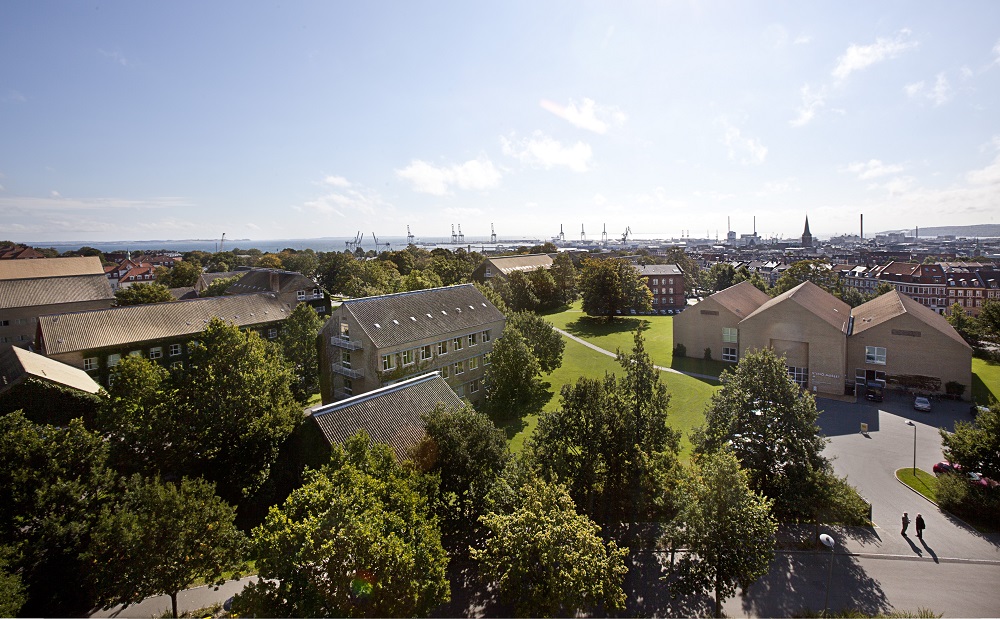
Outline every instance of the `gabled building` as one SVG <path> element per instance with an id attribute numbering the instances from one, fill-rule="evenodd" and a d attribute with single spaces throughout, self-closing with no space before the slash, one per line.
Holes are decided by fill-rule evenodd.
<path id="1" fill-rule="evenodd" d="M 737 362 L 739 358 L 739 323 L 771 299 L 769 295 L 761 291 L 748 282 L 744 281 L 712 295 L 673 318 L 673 332 L 674 346 L 683 345 L 687 356 L 698 358 L 704 356 L 706 349 L 715 358 L 730 362 Z"/>
<path id="2" fill-rule="evenodd" d="M 652 306 L 655 314 L 668 310 L 672 312 L 684 308 L 686 301 L 683 270 L 676 264 L 664 264 L 660 265 L 645 265 L 637 267 L 641 276 L 653 295 Z"/>
<path id="3" fill-rule="evenodd" d="M 182 369 L 187 363 L 189 343 L 198 339 L 198 335 L 213 318 L 219 318 L 233 323 L 243 330 L 255 330 L 265 339 L 276 340 L 282 324 L 294 309 L 272 293 L 264 293 L 128 306 L 81 312 L 40 316 L 38 327 L 38 344 L 41 353 L 68 365 L 82 369 L 101 384 L 109 385 L 110 370 L 126 355 L 144 356 L 170 369 Z"/>
<path id="4" fill-rule="evenodd" d="M 319 315 L 324 316 L 328 314 L 331 308 L 331 303 L 327 294 L 311 279 L 299 273 L 274 269 L 255 269 L 244 273 L 241 278 L 227 288 L 225 295 L 237 295 L 267 292 L 275 293 L 282 301 L 294 308 L 298 303 L 307 303 L 313 307 Z"/>
<path id="5" fill-rule="evenodd" d="M 26 348 L 34 345 L 39 316 L 50 313 L 78 311 L 111 307 L 116 299 L 104 275 L 100 260 L 96 257 L 68 257 L 61 258 L 0 261 L 0 350 L 14 346 Z"/>
<path id="6" fill-rule="evenodd" d="M 324 404 L 359 395 L 419 374 L 437 370 L 459 396 L 476 402 L 482 397 L 484 369 L 495 338 L 499 337 L 505 325 L 504 315 L 472 284 L 462 285 L 348 300 L 335 309 L 320 334 L 322 342 L 320 359 L 321 389 Z"/>
<path id="7" fill-rule="evenodd" d="M 32 248 L 19 245 L 8 245 L 0 247 L 0 260 L 31 259 L 41 259 L 45 257 L 43 254 Z"/>
<path id="8" fill-rule="evenodd" d="M 12 347 L 0 352 L 0 416 L 19 410 L 23 411 L 26 417 L 36 423 L 43 424 L 65 425 L 73 418 L 82 417 L 88 422 L 92 421 L 101 402 L 96 396 L 102 389 L 91 377 L 81 370 L 18 347 Z"/>
<path id="9" fill-rule="evenodd" d="M 529 254 L 527 255 L 519 255 L 492 257 L 488 257 L 472 272 L 471 279 L 480 283 L 484 283 L 498 277 L 507 278 L 512 273 L 518 271 L 527 272 L 534 271 L 540 268 L 547 270 L 551 268 L 554 260 L 547 254 Z"/>
<path id="10" fill-rule="evenodd" d="M 309 413 L 329 445 L 341 444 L 360 430 L 364 430 L 374 442 L 390 445 L 398 462 L 409 458 L 414 447 L 422 440 L 426 433 L 422 415 L 432 412 L 439 404 L 450 410 L 460 409 L 464 404 L 438 372 L 430 372 L 333 403 L 315 407 Z"/>

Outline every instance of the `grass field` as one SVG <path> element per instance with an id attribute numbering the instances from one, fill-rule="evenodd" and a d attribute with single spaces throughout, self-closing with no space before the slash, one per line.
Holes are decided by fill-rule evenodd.
<path id="1" fill-rule="evenodd" d="M 973 378 L 972 395 L 977 402 L 983 405 L 988 405 L 991 400 L 995 400 L 1000 401 L 1000 364 L 993 362 L 989 362 L 983 359 L 973 358 L 972 363 Z"/>

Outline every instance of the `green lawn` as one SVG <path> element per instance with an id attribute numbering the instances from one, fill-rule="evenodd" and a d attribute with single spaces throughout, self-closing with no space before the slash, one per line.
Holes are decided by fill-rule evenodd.
<path id="1" fill-rule="evenodd" d="M 909 467 L 896 470 L 896 475 L 901 481 L 927 498 L 936 503 L 937 478 L 932 474 L 920 469 L 916 469 L 916 476 L 914 476 L 912 467 Z"/>
<path id="2" fill-rule="evenodd" d="M 977 403 L 984 405 L 988 405 L 991 400 L 996 400 L 1000 401 L 1000 364 L 973 357 L 972 364 L 972 370 L 973 374 L 972 379 L 973 384 L 972 389 L 972 394 Z"/>
<path id="3" fill-rule="evenodd" d="M 673 364 L 672 351 L 672 316 L 617 317 L 610 323 L 585 317 L 578 303 L 567 310 L 546 316 L 556 327 L 612 352 L 618 349 L 630 351 L 634 343 L 634 331 L 642 321 L 648 327 L 644 332 L 646 348 L 654 364 L 668 368 Z M 705 407 L 718 387 L 714 381 L 708 382 L 672 372 L 661 372 L 661 377 L 671 395 L 669 424 L 682 432 L 682 457 L 689 455 L 691 447 L 688 435 L 691 429 L 703 423 Z M 621 368 L 613 357 L 609 357 L 564 337 L 566 344 L 562 366 L 550 375 L 543 376 L 542 380 L 548 384 L 549 399 L 541 407 L 542 412 L 554 410 L 559 406 L 559 395 L 562 385 L 575 383 L 579 377 L 600 378 L 607 373 L 621 374 Z M 512 451 L 519 451 L 537 423 L 538 416 L 533 414 L 506 426 Z"/>

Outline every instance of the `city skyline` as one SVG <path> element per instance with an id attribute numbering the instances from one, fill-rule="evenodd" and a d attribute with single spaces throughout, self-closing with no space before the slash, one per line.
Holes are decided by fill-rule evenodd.
<path id="1" fill-rule="evenodd" d="M 287 3 L 277 7 L 243 3 L 13 2 L 0 4 L 0 180 L 0 238 L 18 241 L 98 241 L 232 237 L 259 240 L 354 236 L 357 230 L 389 236 L 445 237 L 454 224 L 468 237 L 525 237 L 578 239 L 583 224 L 588 238 L 619 238 L 628 226 L 637 238 L 724 237 L 728 226 L 741 235 L 756 231 L 763 237 L 798 238 L 807 214 L 814 237 L 857 233 L 862 212 L 866 232 L 1000 222 L 1000 4 L 970 1 L 958 10 L 936 3 L 778 3 L 670 2 L 626 4 L 566 2 L 475 4 L 455 2 Z"/>

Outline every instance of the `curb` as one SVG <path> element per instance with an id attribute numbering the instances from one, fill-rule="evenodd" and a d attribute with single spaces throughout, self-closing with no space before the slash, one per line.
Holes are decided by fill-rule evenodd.
<path id="1" fill-rule="evenodd" d="M 976 528 L 958 516 L 949 511 L 943 509 L 934 501 L 925 496 L 901 480 L 897 475 L 898 471 L 903 469 L 898 469 L 894 472 L 894 476 L 898 482 L 908 489 L 936 507 L 939 511 L 960 522 L 967 527 L 974 530 L 978 530 Z"/>

